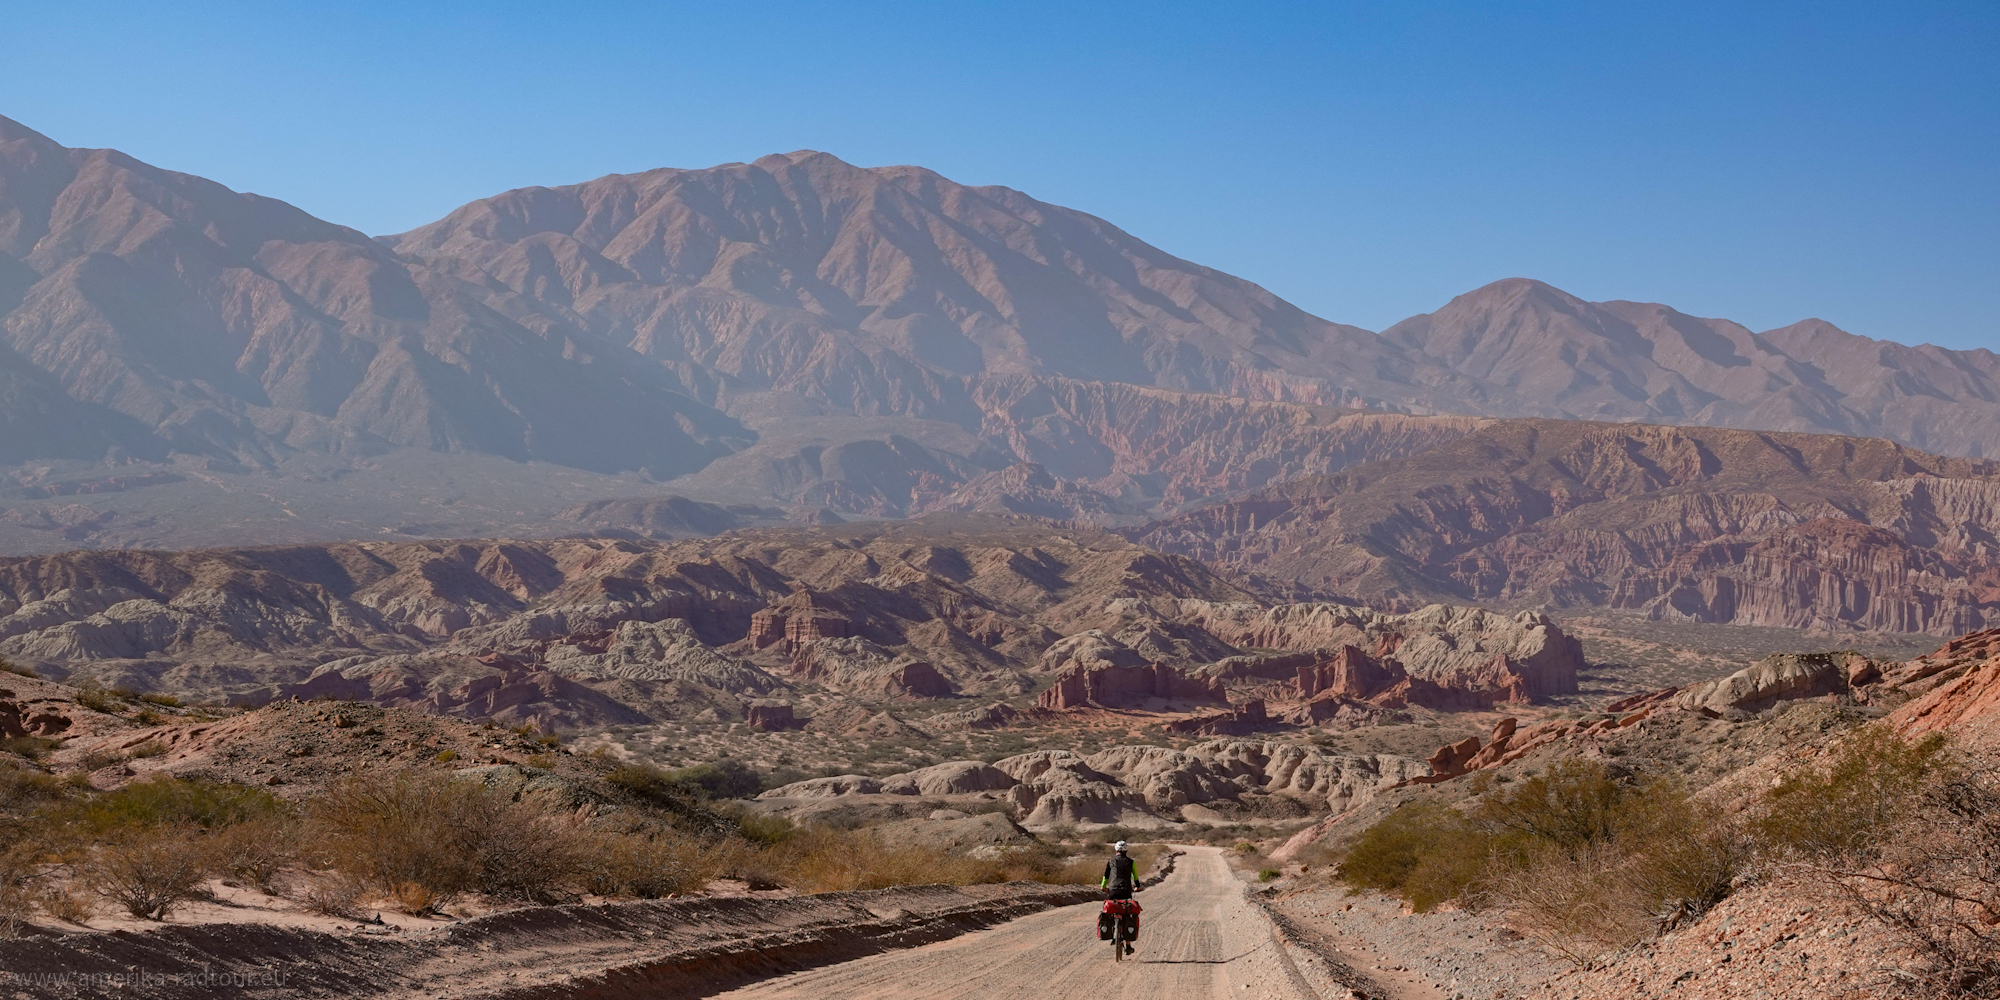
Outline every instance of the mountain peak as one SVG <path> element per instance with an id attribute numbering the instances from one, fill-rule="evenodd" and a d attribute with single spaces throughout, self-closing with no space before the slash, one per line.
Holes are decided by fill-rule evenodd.
<path id="1" fill-rule="evenodd" d="M 1585 301 L 1572 294 L 1540 280 L 1522 277 L 1511 277 L 1495 281 L 1457 296 L 1451 301 L 1451 305 L 1481 305 L 1496 304 L 1533 297 L 1550 300 L 1568 305 L 1581 304 Z"/>
<path id="2" fill-rule="evenodd" d="M 52 139 L 10 118 L 0 115 L 0 142 L 13 142 L 23 140 L 34 140 L 53 145 L 57 145 Z"/>

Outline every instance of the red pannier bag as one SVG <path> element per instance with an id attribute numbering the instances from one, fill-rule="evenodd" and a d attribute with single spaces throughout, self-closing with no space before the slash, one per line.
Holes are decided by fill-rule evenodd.
<path id="1" fill-rule="evenodd" d="M 1138 935 L 1141 906 L 1135 900 L 1126 899 L 1122 900 L 1107 900 L 1098 918 L 1098 936 L 1100 940 L 1111 940 L 1115 920 L 1123 920 L 1125 924 L 1124 940 L 1135 941 Z"/>

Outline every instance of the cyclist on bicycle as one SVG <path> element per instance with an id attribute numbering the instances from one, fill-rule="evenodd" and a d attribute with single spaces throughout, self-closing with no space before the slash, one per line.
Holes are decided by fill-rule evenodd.
<path id="1" fill-rule="evenodd" d="M 1136 885 L 1135 862 L 1127 853 L 1127 843 L 1121 840 L 1115 844 L 1114 855 L 1106 865 L 1100 887 L 1106 889 L 1108 900 L 1132 900 Z M 1129 940 L 1125 946 L 1126 953 L 1131 954 L 1134 949 Z"/>

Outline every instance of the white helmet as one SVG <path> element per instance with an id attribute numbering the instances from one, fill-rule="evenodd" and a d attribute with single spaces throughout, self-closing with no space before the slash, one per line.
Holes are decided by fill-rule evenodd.
<path id="1" fill-rule="evenodd" d="M 1127 850 L 1127 841 L 1121 840 L 1116 843 L 1114 848 L 1116 852 L 1122 853 Z"/>

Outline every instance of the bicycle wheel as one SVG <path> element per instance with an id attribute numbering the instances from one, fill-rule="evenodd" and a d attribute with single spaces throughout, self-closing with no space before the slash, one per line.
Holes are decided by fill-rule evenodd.
<path id="1" fill-rule="evenodd" d="M 1122 921 L 1115 921 L 1111 940 L 1114 962 L 1122 962 L 1124 955 L 1124 946 L 1125 942 L 1123 925 Z"/>

